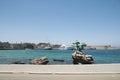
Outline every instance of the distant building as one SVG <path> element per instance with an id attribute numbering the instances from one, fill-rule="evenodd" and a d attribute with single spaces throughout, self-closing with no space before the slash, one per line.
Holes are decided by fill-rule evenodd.
<path id="1" fill-rule="evenodd" d="M 13 49 L 23 49 L 22 44 L 20 44 L 14 43 L 10 45 L 10 48 Z"/>
<path id="2" fill-rule="evenodd" d="M 52 44 L 54 45 L 51 45 L 52 49 L 59 49 L 61 45 L 56 44 Z"/>
<path id="3" fill-rule="evenodd" d="M 0 49 L 10 49 L 10 43 L 6 42 L 0 42 Z"/>
<path id="4" fill-rule="evenodd" d="M 49 49 L 52 49 L 51 44 L 49 43 L 40 43 L 37 45 L 37 49 L 47 49 L 45 50 Z"/>
<path id="5" fill-rule="evenodd" d="M 110 45 L 101 45 L 97 46 L 86 46 L 85 49 L 95 50 L 94 49 L 100 50 L 104 50 L 109 49 L 107 50 L 114 49 L 120 49 L 120 48 L 114 47 L 113 47 Z"/>

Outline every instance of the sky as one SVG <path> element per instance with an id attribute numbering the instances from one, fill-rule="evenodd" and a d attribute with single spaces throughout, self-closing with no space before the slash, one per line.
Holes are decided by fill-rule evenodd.
<path id="1" fill-rule="evenodd" d="M 120 35 L 119 37 L 120 31 L 120 0 L 0 0 L 0 41 L 5 42 L 7 41 L 12 43 L 17 42 L 29 42 L 34 43 L 45 42 L 49 42 L 53 44 L 71 44 L 77 40 L 81 42 L 84 42 L 89 45 L 109 45 L 120 46 Z"/>

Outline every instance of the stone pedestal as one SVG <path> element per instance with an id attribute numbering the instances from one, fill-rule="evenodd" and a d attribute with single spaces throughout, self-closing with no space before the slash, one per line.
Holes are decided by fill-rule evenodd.
<path id="1" fill-rule="evenodd" d="M 78 63 L 85 64 L 93 64 L 94 62 L 93 57 L 92 59 L 92 55 L 89 55 L 79 51 L 75 51 L 72 55 L 73 60 L 73 64 L 80 64 Z"/>

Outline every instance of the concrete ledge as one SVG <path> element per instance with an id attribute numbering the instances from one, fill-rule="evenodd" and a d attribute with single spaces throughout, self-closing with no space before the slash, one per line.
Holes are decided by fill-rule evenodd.
<path id="1" fill-rule="evenodd" d="M 63 74 L 120 74 L 120 64 L 99 64 L 83 65 L 30 65 L 26 64 L 28 65 L 24 64 L 25 65 L 21 64 L 23 65 L 19 64 L 21 65 L 11 64 L 1 64 L 0 67 L 0 74 L 60 74 L 58 75 Z"/>

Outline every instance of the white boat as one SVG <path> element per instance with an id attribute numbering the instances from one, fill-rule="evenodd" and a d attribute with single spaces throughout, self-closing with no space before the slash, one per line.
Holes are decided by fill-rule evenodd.
<path id="1" fill-rule="evenodd" d="M 52 50 L 52 47 L 45 47 L 44 50 Z"/>
<path id="2" fill-rule="evenodd" d="M 68 45 L 62 44 L 59 49 L 60 50 L 74 50 L 75 49 L 72 45 Z"/>

